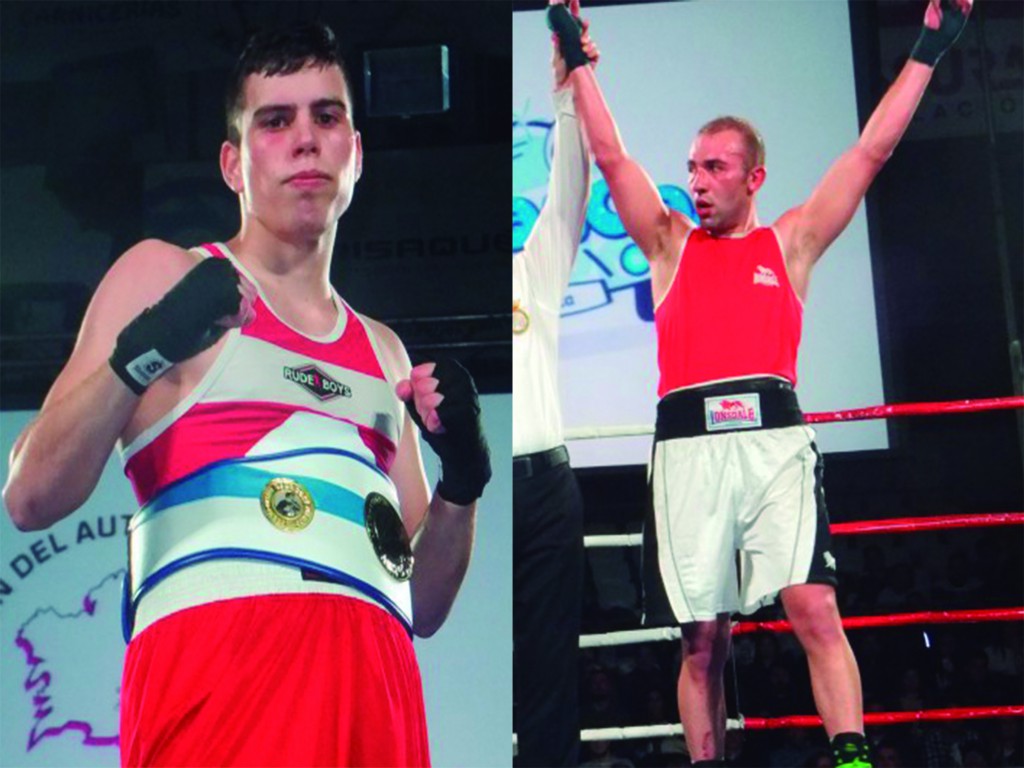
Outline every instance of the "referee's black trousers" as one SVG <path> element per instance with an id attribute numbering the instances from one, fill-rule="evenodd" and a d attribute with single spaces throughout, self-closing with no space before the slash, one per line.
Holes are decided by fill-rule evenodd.
<path id="1" fill-rule="evenodd" d="M 565 463 L 529 477 L 514 479 L 514 664 L 518 750 L 515 766 L 576 766 L 579 744 L 578 660 L 584 563 L 582 498 L 570 465 Z"/>

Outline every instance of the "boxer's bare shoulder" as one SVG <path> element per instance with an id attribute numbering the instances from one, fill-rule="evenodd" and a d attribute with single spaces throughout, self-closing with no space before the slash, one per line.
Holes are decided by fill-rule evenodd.
<path id="1" fill-rule="evenodd" d="M 101 332 L 113 341 L 121 330 L 144 309 L 154 304 L 197 263 L 199 257 L 183 249 L 160 240 L 151 239 L 140 242 L 121 255 L 103 278 L 91 302 L 82 327 L 83 336 L 91 332 Z"/>
<path id="2" fill-rule="evenodd" d="M 122 254 L 103 277 L 87 309 L 72 353 L 68 362 L 46 398 L 47 402 L 58 400 L 92 373 L 109 358 L 119 332 L 144 309 L 155 303 L 197 262 L 199 257 L 183 249 L 160 240 L 150 239 L 140 242 Z"/>
<path id="3" fill-rule="evenodd" d="M 128 277 L 131 284 L 136 284 L 138 291 L 156 290 L 156 296 L 146 297 L 145 305 L 149 306 L 161 298 L 168 288 L 179 280 L 201 260 L 201 256 L 178 246 L 159 239 L 146 239 L 138 243 L 123 253 L 113 265 L 107 276 L 113 278 Z"/>

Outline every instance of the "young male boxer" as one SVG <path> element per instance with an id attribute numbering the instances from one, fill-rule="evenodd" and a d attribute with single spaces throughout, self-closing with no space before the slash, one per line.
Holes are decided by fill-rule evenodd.
<path id="1" fill-rule="evenodd" d="M 426 765 L 429 759 L 421 686 L 410 634 L 429 636 L 443 623 L 465 574 L 472 546 L 476 502 L 491 474 L 475 388 L 467 372 L 452 361 L 411 366 L 402 342 L 388 328 L 353 311 L 329 284 L 330 262 L 339 219 L 348 207 L 362 164 L 360 137 L 353 124 L 351 92 L 332 31 L 320 25 L 254 35 L 236 65 L 227 97 L 227 134 L 219 160 L 224 181 L 240 201 L 241 225 L 233 239 L 187 250 L 151 239 L 130 248 L 107 273 L 91 302 L 72 356 L 48 395 L 39 416 L 15 444 L 4 502 L 19 529 L 43 529 L 71 513 L 88 498 L 116 442 L 141 506 L 131 523 L 125 625 L 129 643 L 122 686 L 120 743 L 124 765 Z M 442 479 L 431 496 L 426 484 L 414 421 L 442 462 Z"/>

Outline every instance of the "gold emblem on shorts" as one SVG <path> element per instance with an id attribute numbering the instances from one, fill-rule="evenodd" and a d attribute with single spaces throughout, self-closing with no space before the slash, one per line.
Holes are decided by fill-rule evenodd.
<path id="1" fill-rule="evenodd" d="M 518 335 L 524 333 L 528 330 L 530 323 L 530 316 L 521 308 L 519 300 L 514 300 L 513 305 L 513 312 L 512 329 L 514 334 Z"/>
<path id="2" fill-rule="evenodd" d="M 313 519 L 315 508 L 312 496 L 303 485 L 287 478 L 275 478 L 267 483 L 261 495 L 261 506 L 264 515 L 270 523 L 280 530 L 287 532 L 294 532 L 304 529 Z"/>
<path id="3" fill-rule="evenodd" d="M 376 492 L 371 492 L 366 498 L 364 508 L 364 517 L 365 527 L 377 557 L 390 576 L 399 581 L 406 581 L 412 576 L 414 560 L 408 535 L 400 515 L 386 497 Z"/>

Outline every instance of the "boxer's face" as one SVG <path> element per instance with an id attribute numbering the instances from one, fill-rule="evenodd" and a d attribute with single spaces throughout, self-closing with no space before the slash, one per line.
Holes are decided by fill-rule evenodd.
<path id="1" fill-rule="evenodd" d="M 764 181 L 764 168 L 747 169 L 745 142 L 741 133 L 728 129 L 713 133 L 699 134 L 692 145 L 688 162 L 689 186 L 702 226 L 715 233 L 727 234 L 745 223 L 752 205 L 754 194 Z"/>
<path id="2" fill-rule="evenodd" d="M 222 169 L 229 186 L 241 195 L 244 216 L 257 218 L 266 228 L 283 235 L 318 236 L 333 226 L 349 205 L 355 183 L 361 172 L 362 156 L 360 138 L 352 123 L 349 92 L 340 69 L 336 66 L 320 67 L 314 64 L 289 75 L 272 76 L 250 75 L 244 83 L 244 108 L 239 119 L 241 142 L 237 148 L 226 142 L 222 150 Z"/>

